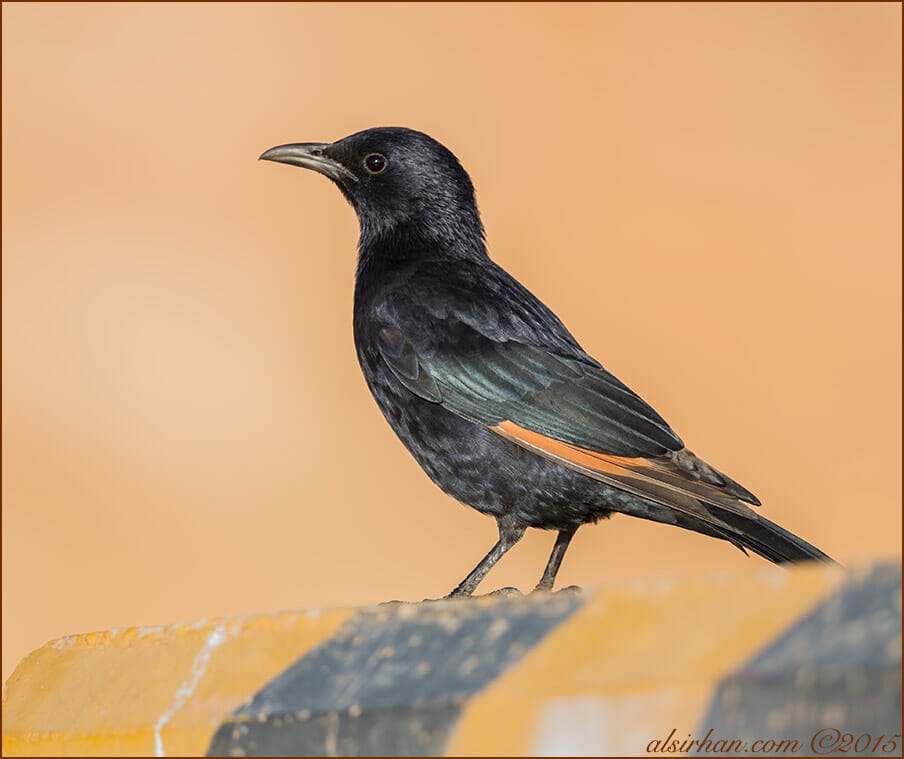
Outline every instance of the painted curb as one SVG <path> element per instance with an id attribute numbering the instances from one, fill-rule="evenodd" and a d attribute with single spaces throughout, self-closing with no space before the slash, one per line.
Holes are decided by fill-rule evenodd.
<path id="1" fill-rule="evenodd" d="M 871 755 L 889 753 L 883 748 L 901 729 L 901 567 L 897 563 L 848 572 L 828 567 L 771 568 L 702 580 L 647 581 L 584 592 L 385 605 L 369 609 L 266 615 L 72 636 L 49 643 L 22 661 L 8 682 L 3 704 L 3 755 L 17 755 L 638 755 L 698 751 L 745 755 L 757 740 L 786 741 L 783 752 L 804 755 L 841 751 L 843 741 L 869 734 Z"/>

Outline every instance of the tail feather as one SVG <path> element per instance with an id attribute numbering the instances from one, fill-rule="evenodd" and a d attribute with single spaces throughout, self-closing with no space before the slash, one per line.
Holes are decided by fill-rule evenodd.
<path id="1" fill-rule="evenodd" d="M 730 513 L 719 513 L 720 518 L 736 529 L 730 533 L 730 542 L 735 542 L 777 564 L 794 563 L 811 560 L 816 560 L 831 563 L 835 563 L 829 556 L 811 544 L 775 523 L 761 516 L 753 520 L 738 517 Z"/>
<path id="2" fill-rule="evenodd" d="M 729 542 L 746 554 L 749 550 L 777 564 L 795 563 L 814 560 L 829 563 L 836 563 L 828 555 L 799 537 L 756 513 L 750 517 L 708 507 L 702 514 L 683 508 L 679 510 L 673 506 L 646 499 L 638 499 L 623 505 L 620 511 L 632 516 L 676 526 Z"/>

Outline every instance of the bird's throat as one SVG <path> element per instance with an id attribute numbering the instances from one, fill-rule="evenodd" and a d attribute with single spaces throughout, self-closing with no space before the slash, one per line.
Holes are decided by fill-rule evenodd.
<path id="1" fill-rule="evenodd" d="M 464 217 L 451 222 L 447 220 L 433 220 L 429 223 L 424 223 L 420 220 L 407 220 L 395 223 L 370 224 L 362 218 L 359 242 L 358 276 L 363 270 L 416 262 L 420 260 L 441 258 L 446 260 L 486 258 L 487 254 L 483 238 L 483 230 L 478 216 L 472 219 Z"/>

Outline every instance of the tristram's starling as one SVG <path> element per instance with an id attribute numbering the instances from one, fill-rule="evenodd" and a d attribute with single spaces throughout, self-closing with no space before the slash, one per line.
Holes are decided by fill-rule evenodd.
<path id="1" fill-rule="evenodd" d="M 312 169 L 331 178 L 356 211 L 360 224 L 353 325 L 358 358 L 368 386 L 385 418 L 425 472 L 446 494 L 497 520 L 500 540 L 450 595 L 470 595 L 500 557 L 520 539 L 528 526 L 559 531 L 554 547 L 537 589 L 551 589 L 566 549 L 579 526 L 618 512 L 692 530 L 751 550 L 776 563 L 830 558 L 813 546 L 761 516 L 746 504 L 760 505 L 755 495 L 690 452 L 660 415 L 584 350 L 549 308 L 489 258 L 470 177 L 447 148 L 423 133 L 403 128 L 373 128 L 331 143 L 291 143 L 267 150 L 260 158 Z"/>

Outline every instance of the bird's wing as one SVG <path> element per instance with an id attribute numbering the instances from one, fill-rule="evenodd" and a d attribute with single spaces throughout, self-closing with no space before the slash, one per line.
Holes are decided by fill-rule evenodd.
<path id="1" fill-rule="evenodd" d="M 730 534 L 736 530 L 717 516 L 719 509 L 755 519 L 755 514 L 742 500 L 758 505 L 755 496 L 690 453 L 664 420 L 645 402 L 601 366 L 534 345 L 489 337 L 469 323 L 453 319 L 432 320 L 427 313 L 417 325 L 406 332 L 396 324 L 383 324 L 377 335 L 380 354 L 398 380 L 411 392 L 551 460 L 617 488 L 677 509 Z"/>
<path id="2" fill-rule="evenodd" d="M 543 348 L 512 340 L 496 341 L 460 321 L 445 319 L 433 326 L 429 342 L 420 338 L 425 328 L 420 324 L 414 337 L 395 326 L 383 326 L 378 333 L 378 346 L 382 357 L 401 383 L 414 393 L 476 423 L 492 427 L 507 420 L 528 429 L 574 445 L 623 456 L 661 455 L 684 447 L 679 438 L 651 407 L 605 370 Z"/>
<path id="3" fill-rule="evenodd" d="M 759 506 L 758 499 L 737 483 L 718 472 L 685 448 L 657 457 L 627 457 L 607 454 L 566 443 L 523 427 L 508 419 L 496 425 L 490 426 L 490 430 L 536 453 L 600 481 L 699 518 L 709 524 L 733 531 L 710 507 L 716 507 L 740 516 L 756 518 L 756 514 L 742 500 Z"/>

